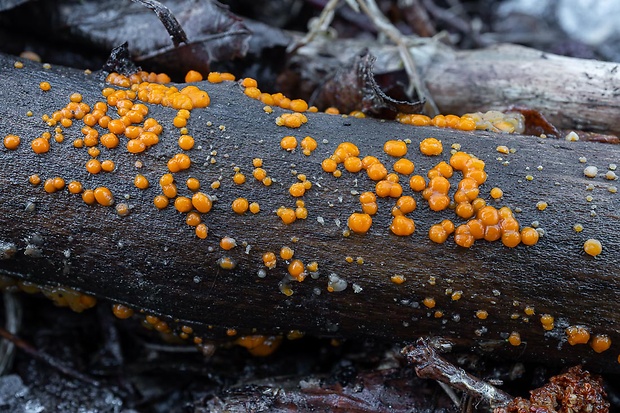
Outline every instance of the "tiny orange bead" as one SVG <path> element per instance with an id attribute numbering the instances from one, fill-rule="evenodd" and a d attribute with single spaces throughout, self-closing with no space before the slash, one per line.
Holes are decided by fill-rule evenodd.
<path id="1" fill-rule="evenodd" d="M 430 156 L 436 156 L 441 154 L 443 150 L 442 142 L 434 138 L 425 138 L 420 144 L 420 151 L 424 154 Z"/>
<path id="2" fill-rule="evenodd" d="M 191 199 L 183 196 L 178 196 L 175 200 L 174 204 L 175 208 L 178 212 L 185 213 L 189 212 L 193 209 L 193 204 Z"/>
<path id="3" fill-rule="evenodd" d="M 336 171 L 337 167 L 337 163 L 333 160 L 329 158 L 323 160 L 321 164 L 322 168 L 325 172 L 332 173 Z"/>
<path id="4" fill-rule="evenodd" d="M 193 70 L 189 70 L 185 76 L 185 82 L 188 83 L 195 82 L 199 82 L 203 80 L 203 78 L 202 74 L 196 71 Z"/>
<path id="5" fill-rule="evenodd" d="M 184 135 L 180 137 L 179 136 L 178 143 L 179 147 L 184 150 L 189 150 L 193 148 L 195 143 L 193 137 L 189 135 Z"/>
<path id="6" fill-rule="evenodd" d="M 90 160 L 86 162 L 86 169 L 89 173 L 94 174 L 98 174 L 101 170 L 102 169 L 101 164 L 98 160 L 94 159 L 90 159 Z"/>
<path id="7" fill-rule="evenodd" d="M 134 184 L 137 188 L 142 189 L 147 189 L 149 186 L 149 182 L 147 178 L 143 175 L 139 174 L 135 176 L 134 180 Z"/>
<path id="8" fill-rule="evenodd" d="M 534 245 L 538 242 L 539 238 L 539 233 L 534 228 L 528 227 L 524 227 L 521 231 L 521 242 L 525 245 L 530 246 Z"/>
<path id="9" fill-rule="evenodd" d="M 388 140 L 383 146 L 384 152 L 391 156 L 400 157 L 404 156 L 407 152 L 407 146 L 404 141 L 394 140 Z"/>
<path id="10" fill-rule="evenodd" d="M 207 213 L 211 210 L 212 206 L 212 200 L 210 196 L 205 194 L 201 192 L 197 192 L 193 194 L 191 202 L 194 208 L 198 211 L 202 213 Z"/>
<path id="11" fill-rule="evenodd" d="M 415 225 L 413 219 L 406 217 L 402 215 L 398 215 L 393 218 L 390 229 L 395 235 L 402 236 L 408 236 L 414 233 L 415 229 Z"/>
<path id="12" fill-rule="evenodd" d="M 196 178 L 191 177 L 186 180 L 186 185 L 188 188 L 189 189 L 194 192 L 200 189 L 200 183 L 198 179 Z"/>
<path id="13" fill-rule="evenodd" d="M 32 141 L 31 146 L 34 152 L 38 154 L 40 154 L 48 152 L 50 148 L 50 145 L 48 140 L 44 138 L 37 138 Z"/>
<path id="14" fill-rule="evenodd" d="M 208 228 L 205 223 L 200 223 L 202 224 L 197 225 L 195 229 L 195 233 L 197 237 L 201 239 L 205 239 L 207 237 L 208 233 Z"/>
<path id="15" fill-rule="evenodd" d="M 369 214 L 361 213 L 354 213 L 349 216 L 348 221 L 348 225 L 351 230 L 356 233 L 362 234 L 367 232 L 370 228 L 372 224 L 372 219 Z"/>
<path id="16" fill-rule="evenodd" d="M 232 208 L 235 213 L 239 214 L 243 214 L 247 211 L 249 207 L 249 203 L 247 199 L 240 197 L 241 198 L 236 198 L 232 203 Z"/>
<path id="17" fill-rule="evenodd" d="M 20 143 L 20 137 L 16 135 L 6 135 L 4 139 L 4 147 L 10 150 L 14 150 L 17 149 Z"/>
<path id="18" fill-rule="evenodd" d="M 297 139 L 293 136 L 286 136 L 281 139 L 280 146 L 284 149 L 288 151 L 290 151 L 294 150 L 297 146 Z"/>
<path id="19" fill-rule="evenodd" d="M 114 200 L 113 196 L 111 192 L 108 188 L 104 187 L 97 187 L 94 191 L 95 200 L 101 205 L 105 206 L 109 206 L 113 204 Z"/>
<path id="20" fill-rule="evenodd" d="M 163 195 L 159 195 L 155 197 L 153 201 L 155 206 L 159 209 L 163 209 L 167 207 L 169 203 L 169 198 Z"/>

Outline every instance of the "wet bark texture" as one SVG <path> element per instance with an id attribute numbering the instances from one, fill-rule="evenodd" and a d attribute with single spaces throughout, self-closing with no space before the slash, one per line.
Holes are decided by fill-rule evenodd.
<path id="1" fill-rule="evenodd" d="M 151 105 L 149 114 L 165 127 L 159 144 L 136 156 L 124 150 L 124 137 L 118 149 L 103 149 L 99 159 L 113 159 L 118 168 L 112 173 L 88 174 L 83 165 L 90 158 L 84 149 L 75 149 L 70 142 L 81 136 L 79 122 L 66 130 L 64 143 L 51 142 L 50 152 L 36 156 L 30 148 L 31 140 L 50 129 L 40 117 L 66 105 L 72 92 L 80 92 L 91 106 L 101 98 L 102 76 L 56 67 L 44 71 L 38 64 L 26 62 L 24 70 L 13 68 L 14 58 L 0 58 L 0 136 L 17 133 L 23 140 L 16 152 L 1 148 L 0 195 L 0 240 L 6 252 L 12 244 L 18 252 L 0 262 L 0 273 L 36 283 L 66 286 L 193 326 L 198 335 L 219 337 L 232 327 L 240 334 L 283 333 L 295 329 L 314 335 L 350 338 L 371 337 L 392 341 L 411 340 L 424 335 L 441 336 L 456 344 L 504 357 L 533 359 L 557 363 L 585 362 L 593 370 L 619 371 L 620 333 L 617 304 L 620 282 L 619 197 L 607 189 L 615 183 L 601 177 L 585 178 L 580 156 L 604 172 L 611 163 L 620 164 L 619 146 L 406 126 L 397 123 L 308 113 L 308 123 L 296 130 L 276 126 L 274 119 L 282 110 L 267 115 L 260 102 L 245 97 L 238 83 L 200 84 L 211 96 L 211 106 L 193 111 L 188 127 L 197 144 L 190 152 L 192 168 L 174 175 L 181 195 L 191 195 L 184 185 L 188 176 L 199 178 L 204 192 L 218 197 L 212 210 L 202 218 L 209 228 L 208 239 L 200 240 L 172 205 L 162 211 L 155 209 L 152 198 L 161 192 L 157 183 L 169 159 L 178 151 L 178 130 L 171 125 L 176 110 Z M 489 177 L 480 194 L 496 186 L 503 189 L 504 197 L 493 205 L 522 209 L 516 216 L 523 227 L 537 220 L 547 234 L 533 247 L 506 248 L 499 242 L 478 241 L 471 249 L 459 248 L 451 238 L 443 245 L 433 244 L 426 235 L 430 226 L 446 218 L 462 223 L 452 211 L 431 212 L 423 199 L 408 188 L 406 176 L 400 178 L 406 193 L 415 196 L 419 208 L 409 215 L 416 221 L 416 232 L 409 238 L 390 234 L 392 199 L 378 199 L 379 211 L 368 234 L 343 236 L 349 214 L 360 210 L 359 197 L 351 193 L 375 189 L 365 174 L 344 173 L 339 179 L 322 171 L 320 164 L 343 141 L 356 142 L 361 156 L 376 155 L 390 170 L 394 161 L 381 150 L 387 139 L 412 139 L 407 157 L 416 163 L 416 172 L 423 175 L 440 160 L 447 160 L 453 143 L 484 160 Z M 82 182 L 85 188 L 108 186 L 117 200 L 133 207 L 131 214 L 120 218 L 113 207 L 90 206 L 65 190 L 50 195 L 27 182 L 34 172 L 44 179 L 57 176 Z M 276 252 L 288 245 L 304 263 L 318 261 L 320 277 L 301 282 L 286 281 L 287 263 L 278 257 L 277 267 L 259 279 L 257 272 L 264 267 L 261 256 L 266 250 Z M 295 207 L 287 188 L 297 180 L 294 173 L 304 173 L 314 185 L 303 197 L 310 216 L 285 226 L 273 212 L 280 206 Z M 564 330 L 568 325 L 584 325 L 594 334 L 609 334 L 612 349 L 597 355 L 588 345 L 567 345 Z M 284 135 L 313 136 L 320 145 L 311 156 L 283 151 L 278 144 Z M 445 152 L 437 158 L 420 155 L 417 142 L 431 135 L 442 140 Z M 261 157 L 267 172 L 276 182 L 268 188 L 252 178 L 252 158 Z M 239 196 L 260 204 L 261 213 L 238 215 L 231 210 L 231 202 Z M 595 258 L 585 255 L 582 246 L 587 238 L 597 238 L 603 243 L 603 253 Z M 328 275 L 335 274 L 348 282 L 348 288 L 338 293 L 327 292 Z M 546 333 L 538 318 L 545 312 L 555 317 L 555 329 Z M 132 182 L 138 172 L 148 177 L 152 187 L 141 191 Z M 234 237 L 239 246 L 228 252 L 218 245 L 223 236 Z M 235 270 L 222 270 L 217 261 L 228 256 L 237 262 Z M 519 332 L 524 343 L 516 348 L 505 341 L 512 331 Z M 235 165 L 248 177 L 243 186 L 232 183 Z M 514 154 L 500 155 L 495 149 L 500 144 L 516 149 Z M 287 297 L 278 288 L 284 279 L 295 292 Z M 425 297 L 433 297 L 437 304 L 432 310 L 421 304 Z M 397 273 L 407 278 L 400 286 L 389 278 Z M 37 85 L 48 80 L 53 89 L 43 93 Z M 489 315 L 484 321 L 475 317 L 476 310 L 486 310 Z M 460 300 L 452 301 L 449 290 L 464 292 Z M 536 208 L 538 200 L 550 204 L 544 212 Z M 208 187 L 215 179 L 222 182 L 218 191 Z M 534 306 L 536 315 L 526 316 L 525 307 Z M 580 234 L 572 229 L 577 222 L 585 227 Z M 145 165 L 138 170 L 136 159 Z"/>

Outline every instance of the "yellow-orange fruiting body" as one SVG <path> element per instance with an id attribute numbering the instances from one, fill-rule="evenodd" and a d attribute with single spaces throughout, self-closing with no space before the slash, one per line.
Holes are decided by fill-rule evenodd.
<path id="1" fill-rule="evenodd" d="M 389 140 L 385 142 L 385 143 L 383 148 L 384 152 L 391 156 L 400 157 L 404 156 L 407 152 L 407 144 L 403 141 L 393 140 Z"/>
<path id="2" fill-rule="evenodd" d="M 570 326 L 566 328 L 565 332 L 567 336 L 567 340 L 570 345 L 585 344 L 589 341 L 590 337 L 590 333 L 585 327 L 581 326 Z"/>
<path id="3" fill-rule="evenodd" d="M 193 207 L 194 208 L 201 213 L 207 213 L 211 210 L 212 206 L 212 201 L 210 196 L 205 194 L 201 192 L 197 192 L 193 194 L 191 202 Z"/>
<path id="4" fill-rule="evenodd" d="M 590 342 L 590 345 L 595 352 L 601 353 L 609 349 L 611 345 L 611 340 L 609 336 L 601 334 L 596 334 L 598 335 L 593 336 Z"/>
<path id="5" fill-rule="evenodd" d="M 434 242 L 440 244 L 445 242 L 446 241 L 449 234 L 448 233 L 441 225 L 437 224 L 430 226 L 429 233 L 429 239 Z"/>
<path id="6" fill-rule="evenodd" d="M 198 179 L 196 178 L 191 177 L 186 180 L 186 186 L 189 187 L 187 188 L 193 192 L 198 191 L 200 188 L 200 183 Z"/>
<path id="7" fill-rule="evenodd" d="M 190 198 L 182 196 L 176 198 L 174 204 L 175 208 L 178 212 L 185 213 L 189 212 L 191 211 L 193 206 L 192 201 Z"/>
<path id="8" fill-rule="evenodd" d="M 300 99 L 295 99 L 291 101 L 289 105 L 289 109 L 294 111 L 297 112 L 304 112 L 308 109 L 308 105 L 304 100 Z"/>
<path id="9" fill-rule="evenodd" d="M 370 215 L 365 213 L 354 213 L 349 216 L 348 221 L 348 227 L 354 232 L 360 234 L 366 233 L 370 228 L 372 224 L 372 219 Z"/>
<path id="10" fill-rule="evenodd" d="M 288 151 L 290 151 L 294 150 L 297 146 L 297 139 L 293 136 L 284 136 L 280 142 L 280 146 L 284 149 Z"/>
<path id="11" fill-rule="evenodd" d="M 430 297 L 426 297 L 423 301 L 423 305 L 428 308 L 431 309 L 435 307 L 436 306 L 436 302 L 434 298 Z"/>
<path id="12" fill-rule="evenodd" d="M 323 160 L 321 164 L 322 168 L 325 172 L 331 173 L 335 172 L 337 167 L 337 164 L 333 159 L 327 158 Z"/>
<path id="13" fill-rule="evenodd" d="M 249 206 L 248 200 L 244 198 L 240 197 L 241 198 L 236 198 L 232 203 L 232 209 L 235 213 L 239 214 L 243 214 L 248 210 Z"/>
<path id="14" fill-rule="evenodd" d="M 132 309 L 121 304 L 114 304 L 112 308 L 113 313 L 117 318 L 121 319 L 125 319 L 130 318 L 133 314 L 134 313 Z"/>
<path id="15" fill-rule="evenodd" d="M 119 143 L 119 139 L 118 138 L 115 134 L 111 133 L 107 133 L 102 135 L 99 139 L 100 143 L 104 146 L 109 149 L 112 149 L 117 147 Z"/>
<path id="16" fill-rule="evenodd" d="M 197 237 L 201 239 L 205 239 L 207 237 L 208 233 L 208 228 L 205 223 L 200 223 L 202 224 L 197 225 L 195 229 L 195 233 Z"/>
<path id="17" fill-rule="evenodd" d="M 601 254 L 602 250 L 602 245 L 600 241 L 596 239 L 589 239 L 584 243 L 583 248 L 585 253 L 591 256 L 595 257 Z"/>
<path id="18" fill-rule="evenodd" d="M 233 177 L 233 182 L 238 185 L 242 185 L 246 180 L 245 175 L 239 172 L 237 172 Z"/>
<path id="19" fill-rule="evenodd" d="M 10 150 L 16 150 L 18 147 L 20 143 L 20 137 L 16 135 L 10 135 L 12 134 L 5 136 L 4 141 L 4 147 Z"/>
<path id="20" fill-rule="evenodd" d="M 89 205 L 93 205 L 96 201 L 93 190 L 85 190 L 82 194 L 82 198 L 85 203 Z"/>
<path id="21" fill-rule="evenodd" d="M 153 201 L 155 206 L 159 209 L 163 209 L 167 207 L 169 203 L 169 198 L 163 195 L 159 195 L 155 197 Z"/>
<path id="22" fill-rule="evenodd" d="M 402 236 L 407 236 L 412 235 L 415 230 L 415 225 L 413 219 L 411 219 L 402 215 L 398 215 L 393 218 L 390 229 L 395 235 Z"/>
<path id="23" fill-rule="evenodd" d="M 193 148 L 195 143 L 194 139 L 192 136 L 188 135 L 184 135 L 180 137 L 179 136 L 178 143 L 179 147 L 184 150 L 189 150 Z"/>
<path id="24" fill-rule="evenodd" d="M 81 183 L 77 181 L 73 181 L 69 183 L 68 188 L 69 192 L 73 194 L 77 194 L 81 193 L 83 189 Z"/>
<path id="25" fill-rule="evenodd" d="M 44 81 L 39 84 L 40 89 L 43 91 L 49 91 L 51 88 L 51 86 L 49 82 Z"/>
<path id="26" fill-rule="evenodd" d="M 201 217 L 199 213 L 195 211 L 191 211 L 193 212 L 189 212 L 186 216 L 186 224 L 192 227 L 196 227 L 197 225 L 201 223 Z"/>
<path id="27" fill-rule="evenodd" d="M 295 210 L 294 210 L 290 208 L 280 207 L 276 212 L 276 213 L 281 219 L 284 224 L 290 224 L 294 222 L 297 218 L 296 215 Z"/>
<path id="28" fill-rule="evenodd" d="M 378 162 L 370 165 L 366 170 L 368 176 L 371 180 L 375 181 L 379 181 L 383 179 L 387 176 L 388 172 L 384 165 Z"/>
<path id="29" fill-rule="evenodd" d="M 95 200 L 101 205 L 105 206 L 109 206 L 113 204 L 114 200 L 114 199 L 111 192 L 108 188 L 104 187 L 97 187 L 94 191 Z"/>
<path id="30" fill-rule="evenodd" d="M 220 247 L 225 250 L 230 250 L 235 247 L 237 246 L 236 240 L 234 238 L 228 237 L 223 237 L 220 241 Z"/>
<path id="31" fill-rule="evenodd" d="M 496 187 L 495 187 L 491 189 L 490 194 L 493 199 L 498 199 L 502 197 L 503 196 L 503 192 L 500 188 Z"/>
<path id="32" fill-rule="evenodd" d="M 484 320 L 488 318 L 488 312 L 485 310 L 477 310 L 476 313 L 476 317 L 479 319 Z"/>
<path id="33" fill-rule="evenodd" d="M 508 342 L 513 346 L 518 346 L 522 343 L 521 338 L 519 333 L 512 331 L 508 339 Z"/>
<path id="34" fill-rule="evenodd" d="M 50 145 L 48 140 L 44 138 L 40 137 L 33 140 L 31 144 L 32 149 L 36 154 L 40 154 L 48 152 L 50 148 Z"/>
<path id="35" fill-rule="evenodd" d="M 105 161 L 101 162 L 101 170 L 105 171 L 106 172 L 110 172 L 114 171 L 115 167 L 115 165 L 113 161 L 109 160 L 103 160 Z"/>
<path id="36" fill-rule="evenodd" d="M 295 279 L 300 282 L 304 280 L 305 278 L 305 270 L 303 262 L 301 260 L 295 259 L 296 260 L 292 260 L 288 267 L 288 271 L 291 276 Z"/>
<path id="37" fill-rule="evenodd" d="M 441 154 L 443 150 L 442 142 L 434 138 L 427 138 L 420 142 L 420 151 L 424 154 L 430 156 L 436 156 Z"/>
<path id="38" fill-rule="evenodd" d="M 404 175 L 409 175 L 414 172 L 415 167 L 413 162 L 407 159 L 402 158 L 404 159 L 400 159 L 394 163 L 393 167 L 394 171 Z"/>
<path id="39" fill-rule="evenodd" d="M 289 194 L 295 197 L 299 197 L 303 196 L 305 192 L 305 188 L 303 183 L 299 182 L 292 184 L 289 188 Z"/>
<path id="40" fill-rule="evenodd" d="M 189 70 L 191 71 L 188 71 L 185 77 L 185 82 L 188 83 L 194 82 L 198 82 L 203 80 L 203 75 L 198 72 L 193 70 Z"/>
<path id="41" fill-rule="evenodd" d="M 344 160 L 344 166 L 347 171 L 352 173 L 356 173 L 360 171 L 362 168 L 362 162 L 360 158 L 358 157 L 349 157 Z"/>
<path id="42" fill-rule="evenodd" d="M 423 191 L 426 187 L 426 182 L 424 178 L 419 175 L 415 175 L 410 178 L 410 179 L 409 183 L 412 190 L 418 192 Z"/>
<path id="43" fill-rule="evenodd" d="M 271 269 L 275 268 L 276 264 L 276 255 L 272 252 L 265 252 L 262 257 L 264 265 L 268 268 Z"/>
<path id="44" fill-rule="evenodd" d="M 300 145 L 303 150 L 304 155 L 308 156 L 309 155 L 316 149 L 318 145 L 315 139 L 309 136 L 307 136 L 301 141 Z"/>
<path id="45" fill-rule="evenodd" d="M 294 254 L 294 250 L 289 247 L 282 247 L 280 251 L 280 255 L 282 259 L 286 260 L 290 260 L 293 256 Z"/>

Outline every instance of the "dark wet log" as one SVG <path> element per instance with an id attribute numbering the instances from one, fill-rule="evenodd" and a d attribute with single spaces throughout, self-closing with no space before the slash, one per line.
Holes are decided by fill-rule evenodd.
<path id="1" fill-rule="evenodd" d="M 64 131 L 64 143 L 52 142 L 48 154 L 34 155 L 29 142 L 46 131 L 53 131 L 41 118 L 68 103 L 70 94 L 79 91 L 90 106 L 101 99 L 102 77 L 62 68 L 43 69 L 33 62 L 15 70 L 12 57 L 0 59 L 0 136 L 17 133 L 23 140 L 16 152 L 2 148 L 0 238 L 4 253 L 0 273 L 39 284 L 64 285 L 159 315 L 193 326 L 197 334 L 218 337 L 233 327 L 240 335 L 252 333 L 284 333 L 293 329 L 316 335 L 348 338 L 371 337 L 392 341 L 411 340 L 424 335 L 443 336 L 456 345 L 467 346 L 500 356 L 558 363 L 586 362 L 591 368 L 619 371 L 620 329 L 617 299 L 620 286 L 619 195 L 608 190 L 615 183 L 602 178 L 609 164 L 620 164 L 619 146 L 415 127 L 395 123 L 308 113 L 308 123 L 297 130 L 276 126 L 274 120 L 281 110 L 266 114 L 261 103 L 246 97 L 237 83 L 198 84 L 211 95 L 211 106 L 194 110 L 187 126 L 197 145 L 189 153 L 193 166 L 174 175 L 181 195 L 191 195 L 184 182 L 189 176 L 199 178 L 204 192 L 218 197 L 211 211 L 202 217 L 209 228 L 208 239 L 200 240 L 172 206 L 160 211 L 152 205 L 168 160 L 180 150 L 177 144 L 178 130 L 171 125 L 177 111 L 151 104 L 149 114 L 165 127 L 159 144 L 139 155 L 128 154 L 124 139 L 116 150 L 101 149 L 100 160 L 111 159 L 117 164 L 114 173 L 87 174 L 84 165 L 90 158 L 85 149 L 73 148 L 72 141 L 81 135 L 79 121 Z M 456 246 L 452 239 L 441 245 L 429 241 L 427 230 L 446 217 L 462 224 L 452 211 L 432 212 L 419 195 L 408 188 L 406 177 L 401 177 L 405 193 L 415 196 L 419 208 L 409 215 L 416 221 L 416 232 L 408 238 L 390 234 L 392 199 L 378 199 L 379 211 L 368 234 L 343 236 L 350 213 L 361 210 L 357 194 L 375 187 L 365 174 L 344 172 L 339 179 L 323 171 L 320 164 L 343 141 L 355 141 L 362 156 L 375 155 L 390 169 L 394 161 L 381 150 L 386 139 L 412 139 L 407 157 L 416 163 L 416 173 L 424 174 L 439 161 L 449 159 L 449 149 L 454 144 L 486 161 L 488 180 L 480 193 L 494 205 L 512 207 L 522 227 L 537 221 L 547 234 L 533 247 L 506 248 L 499 242 L 477 241 L 470 250 Z M 91 206 L 64 190 L 51 194 L 27 182 L 31 174 L 81 181 L 85 188 L 109 187 L 118 203 L 128 203 L 132 213 L 122 218 L 113 207 Z M 287 264 L 281 258 L 264 279 L 256 276 L 264 267 L 261 254 L 278 250 L 288 245 L 305 264 L 317 260 L 320 276 L 299 282 L 287 280 Z M 294 207 L 296 199 L 287 193 L 290 185 L 298 181 L 294 174 L 305 174 L 314 186 L 303 196 L 309 217 L 285 226 L 274 212 L 280 206 Z M 566 342 L 565 327 L 583 324 L 593 335 L 608 334 L 612 348 L 598 355 L 586 344 L 571 346 Z M 284 135 L 313 136 L 320 145 L 311 156 L 281 150 L 279 143 Z M 419 153 L 418 141 L 431 135 L 444 141 L 443 155 L 430 158 Z M 239 196 L 260 204 L 261 213 L 238 215 L 231 210 L 231 202 Z M 252 158 L 262 157 L 265 171 L 276 181 L 269 188 L 252 178 Z M 595 259 L 583 253 L 583 242 L 590 237 L 601 240 L 604 252 Z M 329 275 L 346 280 L 349 286 L 342 292 L 327 292 Z M 584 178 L 582 157 L 600 169 L 596 179 Z M 148 177 L 152 187 L 141 191 L 132 184 L 137 172 Z M 554 330 L 547 332 L 541 327 L 541 314 L 555 316 Z M 218 243 L 226 236 L 235 238 L 238 246 L 227 252 Z M 491 201 L 487 193 L 496 185 L 505 192 L 500 202 Z M 224 270 L 217 262 L 225 256 L 237 262 L 234 270 Z M 505 341 L 511 332 L 519 332 L 523 344 L 513 347 Z M 248 178 L 242 186 L 232 183 L 235 166 Z M 495 148 L 501 144 L 516 150 L 503 156 Z M 281 292 L 281 283 L 288 284 L 294 293 L 288 297 Z M 52 87 L 47 93 L 38 89 L 41 81 L 49 81 Z M 398 274 L 407 280 L 398 286 L 389 279 Z M 421 302 L 434 297 L 435 307 L 430 309 Z M 549 204 L 543 212 L 535 206 L 540 200 Z M 475 316 L 479 309 L 489 313 L 485 320 Z M 583 223 L 583 233 L 572 230 L 576 223 Z M 209 185 L 218 179 L 222 185 L 215 191 Z M 455 291 L 463 291 L 460 300 L 450 298 Z M 452 178 L 453 189 L 461 174 Z M 524 312 L 531 305 L 535 315 Z"/>

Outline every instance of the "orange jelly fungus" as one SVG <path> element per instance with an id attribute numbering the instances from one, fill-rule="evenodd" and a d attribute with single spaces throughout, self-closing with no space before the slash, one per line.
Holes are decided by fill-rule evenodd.
<path id="1" fill-rule="evenodd" d="M 280 257 L 285 260 L 289 260 L 293 257 L 294 253 L 294 250 L 289 247 L 282 247 L 280 251 Z"/>
<path id="2" fill-rule="evenodd" d="M 50 147 L 49 141 L 44 138 L 40 137 L 35 139 L 31 142 L 31 145 L 32 149 L 36 154 L 40 154 L 45 153 L 49 151 Z"/>
<path id="3" fill-rule="evenodd" d="M 565 331 L 567 338 L 568 343 L 572 345 L 580 344 L 584 344 L 588 343 L 590 336 L 589 331 L 585 327 L 581 326 L 569 326 Z"/>
<path id="4" fill-rule="evenodd" d="M 133 316 L 134 312 L 132 309 L 121 304 L 114 304 L 112 308 L 113 313 L 117 318 L 122 319 L 127 319 Z"/>
<path id="5" fill-rule="evenodd" d="M 101 205 L 106 206 L 110 206 L 113 204 L 114 200 L 113 196 L 111 192 L 108 188 L 104 187 L 97 187 L 94 191 L 94 196 L 96 201 Z"/>
<path id="6" fill-rule="evenodd" d="M 303 151 L 304 155 L 308 156 L 316 149 L 318 145 L 315 139 L 309 136 L 307 136 L 301 141 L 300 145 Z"/>
<path id="7" fill-rule="evenodd" d="M 286 136 L 281 139 L 280 144 L 281 148 L 288 151 L 293 151 L 297 146 L 297 139 L 293 136 Z"/>
<path id="8" fill-rule="evenodd" d="M 583 248 L 584 252 L 589 255 L 593 257 L 595 257 L 601 254 L 602 250 L 602 245 L 600 241 L 596 239 L 589 239 L 584 243 Z"/>
<path id="9" fill-rule="evenodd" d="M 220 247 L 225 250 L 230 250 L 235 247 L 237 246 L 236 240 L 234 238 L 228 237 L 223 237 L 220 241 Z"/>
<path id="10" fill-rule="evenodd" d="M 400 157 L 404 156 L 407 152 L 407 146 L 404 141 L 394 140 L 389 140 L 384 143 L 383 148 L 384 152 L 391 156 Z"/>
<path id="11" fill-rule="evenodd" d="M 611 339 L 606 335 L 602 335 L 596 334 L 598 335 L 593 336 L 590 342 L 590 345 L 595 352 L 600 353 L 601 353 L 609 349 L 611 345 Z"/>
<path id="12" fill-rule="evenodd" d="M 232 209 L 235 213 L 239 214 L 243 214 L 247 211 L 249 207 L 249 203 L 247 199 L 240 197 L 241 198 L 236 198 L 232 203 Z"/>
<path id="13" fill-rule="evenodd" d="M 153 201 L 156 208 L 161 209 L 163 209 L 167 207 L 169 203 L 169 198 L 163 195 L 157 195 L 159 196 L 155 196 Z"/>
<path id="14" fill-rule="evenodd" d="M 20 143 L 20 137 L 16 135 L 6 135 L 4 139 L 4 147 L 10 150 L 16 150 L 18 147 Z"/>
<path id="15" fill-rule="evenodd" d="M 420 152 L 425 155 L 432 156 L 436 156 L 441 154 L 443 150 L 442 142 L 434 138 L 426 138 L 420 142 Z"/>
<path id="16" fill-rule="evenodd" d="M 348 227 L 354 232 L 360 234 L 366 233 L 370 228 L 372 224 L 372 219 L 370 215 L 365 213 L 354 213 L 349 216 L 348 221 Z"/>
<path id="17" fill-rule="evenodd" d="M 430 297 L 425 297 L 427 298 L 424 298 L 423 302 L 422 302 L 424 306 L 430 309 L 434 308 L 436 306 L 436 302 L 434 298 Z"/>
<path id="18" fill-rule="evenodd" d="M 404 159 L 400 159 L 394 163 L 393 167 L 394 171 L 395 171 L 403 175 L 409 175 L 414 172 L 415 167 L 413 162 L 407 159 L 402 158 Z"/>
<path id="19" fill-rule="evenodd" d="M 176 210 L 181 213 L 187 213 L 191 211 L 193 206 L 192 201 L 192 200 L 186 197 L 182 196 L 175 198 L 174 205 Z"/>
<path id="20" fill-rule="evenodd" d="M 193 70 L 189 70 L 185 76 L 185 82 L 188 83 L 195 82 L 199 82 L 203 80 L 203 78 L 202 74 L 196 71 Z"/>
<path id="21" fill-rule="evenodd" d="M 508 338 L 508 342 L 513 346 L 518 346 L 522 343 L 521 338 L 519 333 L 513 331 Z"/>
<path id="22" fill-rule="evenodd" d="M 280 207 L 276 212 L 277 216 L 281 218 L 282 222 L 285 224 L 289 224 L 293 223 L 297 219 L 296 212 L 296 211 L 290 208 L 282 207 Z"/>
<path id="23" fill-rule="evenodd" d="M 207 213 L 211 210 L 212 206 L 212 201 L 210 196 L 205 194 L 201 192 L 197 192 L 193 194 L 191 201 L 193 208 L 194 208 L 201 213 Z"/>
<path id="24" fill-rule="evenodd" d="M 415 229 L 415 225 L 413 219 L 411 219 L 402 215 L 398 215 L 394 217 L 392 222 L 390 226 L 390 230 L 396 235 L 401 236 L 408 236 L 414 233 Z"/>
<path id="25" fill-rule="evenodd" d="M 291 276 L 295 279 L 300 282 L 304 280 L 305 278 L 305 270 L 304 265 L 301 260 L 295 259 L 296 260 L 292 260 L 288 267 L 288 271 Z"/>
<path id="26" fill-rule="evenodd" d="M 199 224 L 195 227 L 195 233 L 197 237 L 201 239 L 205 239 L 207 237 L 208 233 L 208 227 L 203 223 Z"/>

